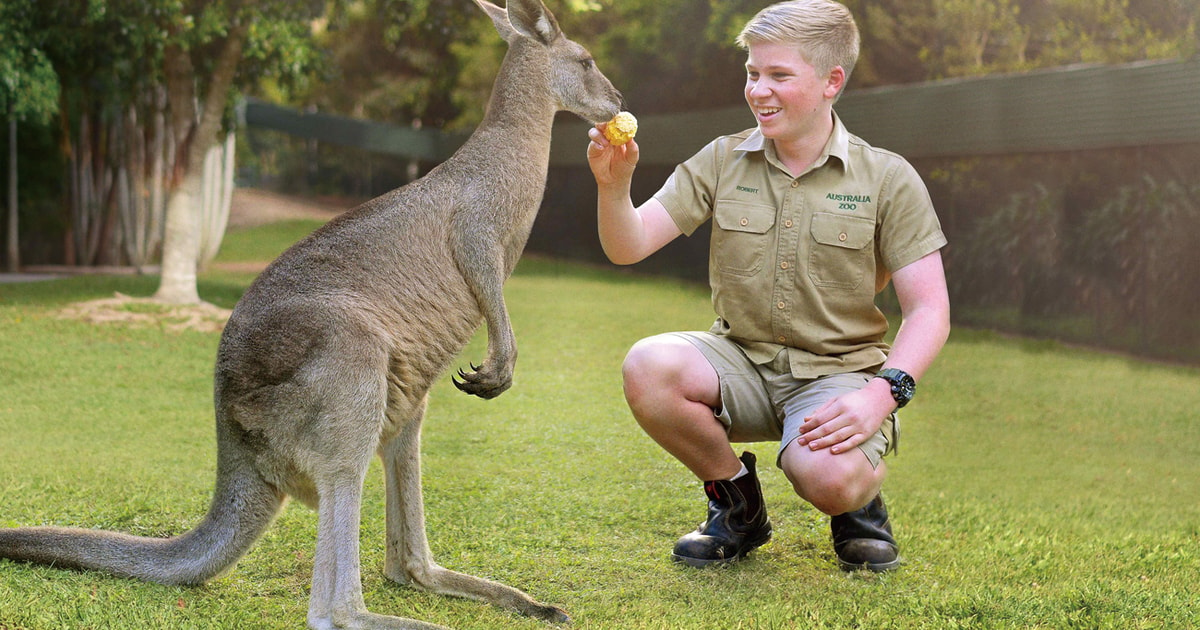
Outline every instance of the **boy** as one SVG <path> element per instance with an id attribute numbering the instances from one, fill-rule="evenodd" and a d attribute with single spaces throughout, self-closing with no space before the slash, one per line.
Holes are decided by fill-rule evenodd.
<path id="1" fill-rule="evenodd" d="M 832 0 L 793 0 L 766 7 L 748 23 L 736 41 L 747 53 L 745 98 L 758 123 L 754 129 L 718 138 L 677 168 L 655 197 L 635 209 L 628 192 L 640 150 L 634 141 L 614 147 L 603 136 L 600 125 L 589 131 L 588 161 L 598 185 L 598 232 L 606 255 L 616 264 L 634 264 L 710 218 L 714 221 L 709 268 L 716 322 L 708 332 L 668 333 L 640 340 L 629 352 L 622 368 L 627 402 L 643 430 L 701 479 L 709 501 L 707 522 L 675 543 L 673 559 L 694 566 L 735 561 L 767 541 L 772 533 L 751 453 L 736 456 L 729 442 L 780 440 L 777 461 L 799 496 L 830 516 L 834 548 L 842 569 L 889 570 L 899 565 L 898 551 L 880 492 L 886 470 L 882 455 L 895 448 L 898 432 L 894 411 L 906 403 L 949 335 L 949 307 L 940 250 L 946 243 L 924 184 L 907 161 L 849 134 L 833 110 L 859 54 L 859 33 L 849 10 Z M 888 324 L 873 299 L 891 280 L 904 317 L 891 348 L 883 340 Z"/>

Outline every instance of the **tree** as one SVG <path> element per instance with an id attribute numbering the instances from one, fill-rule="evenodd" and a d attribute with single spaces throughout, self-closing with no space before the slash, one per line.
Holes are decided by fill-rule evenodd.
<path id="1" fill-rule="evenodd" d="M 998 71 L 1009 71 L 1017 69 L 1025 62 L 1025 52 L 1029 34 L 1028 27 L 1018 21 L 1020 10 L 1014 0 L 932 0 L 933 15 L 939 37 L 933 47 L 922 48 L 921 53 L 934 77 L 951 76 L 976 76 Z"/>
<path id="2" fill-rule="evenodd" d="M 1040 35 L 1032 43 L 1037 49 L 1030 54 L 1037 56 L 1039 67 L 1077 63 L 1116 63 L 1149 59 L 1179 58 L 1195 53 L 1197 9 L 1195 3 L 1163 1 L 1154 6 L 1146 2 L 1139 2 L 1140 10 L 1133 10 L 1131 0 L 1053 0 L 1048 17 L 1035 31 Z"/>
<path id="3" fill-rule="evenodd" d="M 461 111 L 453 93 L 464 62 L 454 51 L 475 42 L 482 30 L 475 27 L 486 22 L 472 0 L 364 0 L 355 2 L 333 4 L 322 21 L 315 42 L 330 53 L 331 70 L 323 81 L 293 96 L 307 106 L 351 116 L 395 123 L 444 128 L 452 124 Z M 487 22 L 488 32 L 495 32 Z"/>
<path id="4" fill-rule="evenodd" d="M 33 23 L 30 3 L 17 1 L 0 5 L 0 40 L 7 43 L 0 51 L 0 112 L 4 112 L 8 125 L 8 169 L 7 269 L 14 272 L 20 268 L 19 234 L 17 129 L 20 121 L 27 120 L 44 123 L 48 121 L 56 109 L 59 96 L 58 79 L 48 59 L 41 49 Z"/>
<path id="5" fill-rule="evenodd" d="M 167 203 L 162 273 L 159 287 L 154 297 L 162 301 L 176 303 L 196 303 L 200 301 L 197 290 L 196 275 L 200 259 L 200 205 L 202 182 L 200 167 L 208 150 L 215 144 L 228 93 L 232 85 L 249 26 L 243 21 L 235 20 L 224 34 L 213 42 L 217 47 L 218 55 L 205 86 L 198 85 L 196 68 L 177 31 L 168 34 L 174 39 L 166 46 L 164 53 L 165 79 L 172 123 L 176 138 L 185 138 L 181 160 L 177 162 L 172 178 L 172 189 Z"/>
<path id="6" fill-rule="evenodd" d="M 203 176 L 210 151 L 233 151 L 218 133 L 231 131 L 236 88 L 247 88 L 265 77 L 284 84 L 308 73 L 316 56 L 311 47 L 311 18 L 324 9 L 324 2 L 276 0 L 40 0 L 34 9 L 37 32 L 44 33 L 47 53 L 64 87 L 59 117 L 69 169 L 66 179 L 70 209 L 69 262 L 124 261 L 142 267 L 162 248 L 163 277 L 156 297 L 172 302 L 197 302 L 196 269 L 203 256 L 214 253 L 224 227 L 221 214 L 206 231 L 201 229 Z M 226 177 L 231 177 L 232 163 L 225 161 Z"/>
<path id="7" fill-rule="evenodd" d="M 208 3 L 198 0 L 191 0 L 183 6 L 184 13 L 167 23 L 163 51 L 164 82 L 175 136 L 184 140 L 174 170 L 170 177 L 171 189 L 167 202 L 162 275 L 155 299 L 173 303 L 199 303 L 196 275 L 201 258 L 200 201 L 202 194 L 204 156 L 217 142 L 217 134 L 230 105 L 233 87 L 237 84 L 239 67 L 245 56 L 252 61 L 246 68 L 258 68 L 260 76 L 269 73 L 270 61 L 292 61 L 294 70 L 303 67 L 304 54 L 309 38 L 305 27 L 320 7 L 283 0 Z"/>
<path id="8" fill-rule="evenodd" d="M 313 105 L 331 113 L 443 128 L 470 128 L 479 121 L 505 47 L 486 18 L 472 6 L 471 0 L 365 0 L 342 5 L 327 15 L 319 41 L 333 51 L 331 73 L 307 92 L 290 95 L 296 104 Z M 741 102 L 736 82 L 731 89 L 713 89 L 716 77 L 732 77 L 739 82 L 745 59 L 732 41 L 743 24 L 762 4 L 754 0 L 560 0 L 552 7 L 563 28 L 591 50 L 608 76 L 621 86 L 633 110 L 643 113 L 671 111 L 686 103 L 699 107 L 718 107 Z"/>

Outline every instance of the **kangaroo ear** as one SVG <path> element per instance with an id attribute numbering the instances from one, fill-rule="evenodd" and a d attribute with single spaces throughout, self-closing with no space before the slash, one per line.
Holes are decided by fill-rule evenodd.
<path id="1" fill-rule="evenodd" d="M 492 21 L 497 31 L 506 42 L 510 42 L 518 35 L 509 22 L 508 16 L 504 8 L 497 6 L 486 0 L 474 0 L 477 5 L 486 13 Z"/>
<path id="2" fill-rule="evenodd" d="M 553 14 L 546 8 L 541 0 L 507 0 L 507 13 L 510 24 L 518 33 L 547 45 L 551 43 L 562 34 L 559 26 Z"/>

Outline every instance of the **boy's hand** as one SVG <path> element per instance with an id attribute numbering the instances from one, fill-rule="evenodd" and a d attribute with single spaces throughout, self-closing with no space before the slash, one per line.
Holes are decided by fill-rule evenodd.
<path id="1" fill-rule="evenodd" d="M 799 444 L 815 451 L 827 448 L 834 454 L 843 453 L 862 444 L 879 430 L 885 418 L 898 407 L 892 396 L 888 383 L 882 379 L 873 379 L 863 389 L 840 396 L 829 401 L 806 418 L 800 429 Z"/>
<path id="2" fill-rule="evenodd" d="M 641 152 L 635 140 L 631 140 L 621 146 L 615 146 L 605 137 L 603 130 L 607 123 L 600 123 L 588 131 L 590 141 L 587 151 L 588 162 L 598 185 L 603 186 L 630 182 Z"/>

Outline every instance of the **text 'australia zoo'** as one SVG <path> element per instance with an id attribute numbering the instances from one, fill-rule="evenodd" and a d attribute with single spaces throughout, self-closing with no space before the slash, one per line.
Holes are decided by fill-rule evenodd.
<path id="1" fill-rule="evenodd" d="M 868 195 L 846 195 L 842 194 L 828 193 L 826 197 L 827 200 L 839 202 L 839 209 L 844 210 L 853 210 L 857 209 L 858 204 L 864 204 L 871 203 L 871 197 Z"/>

